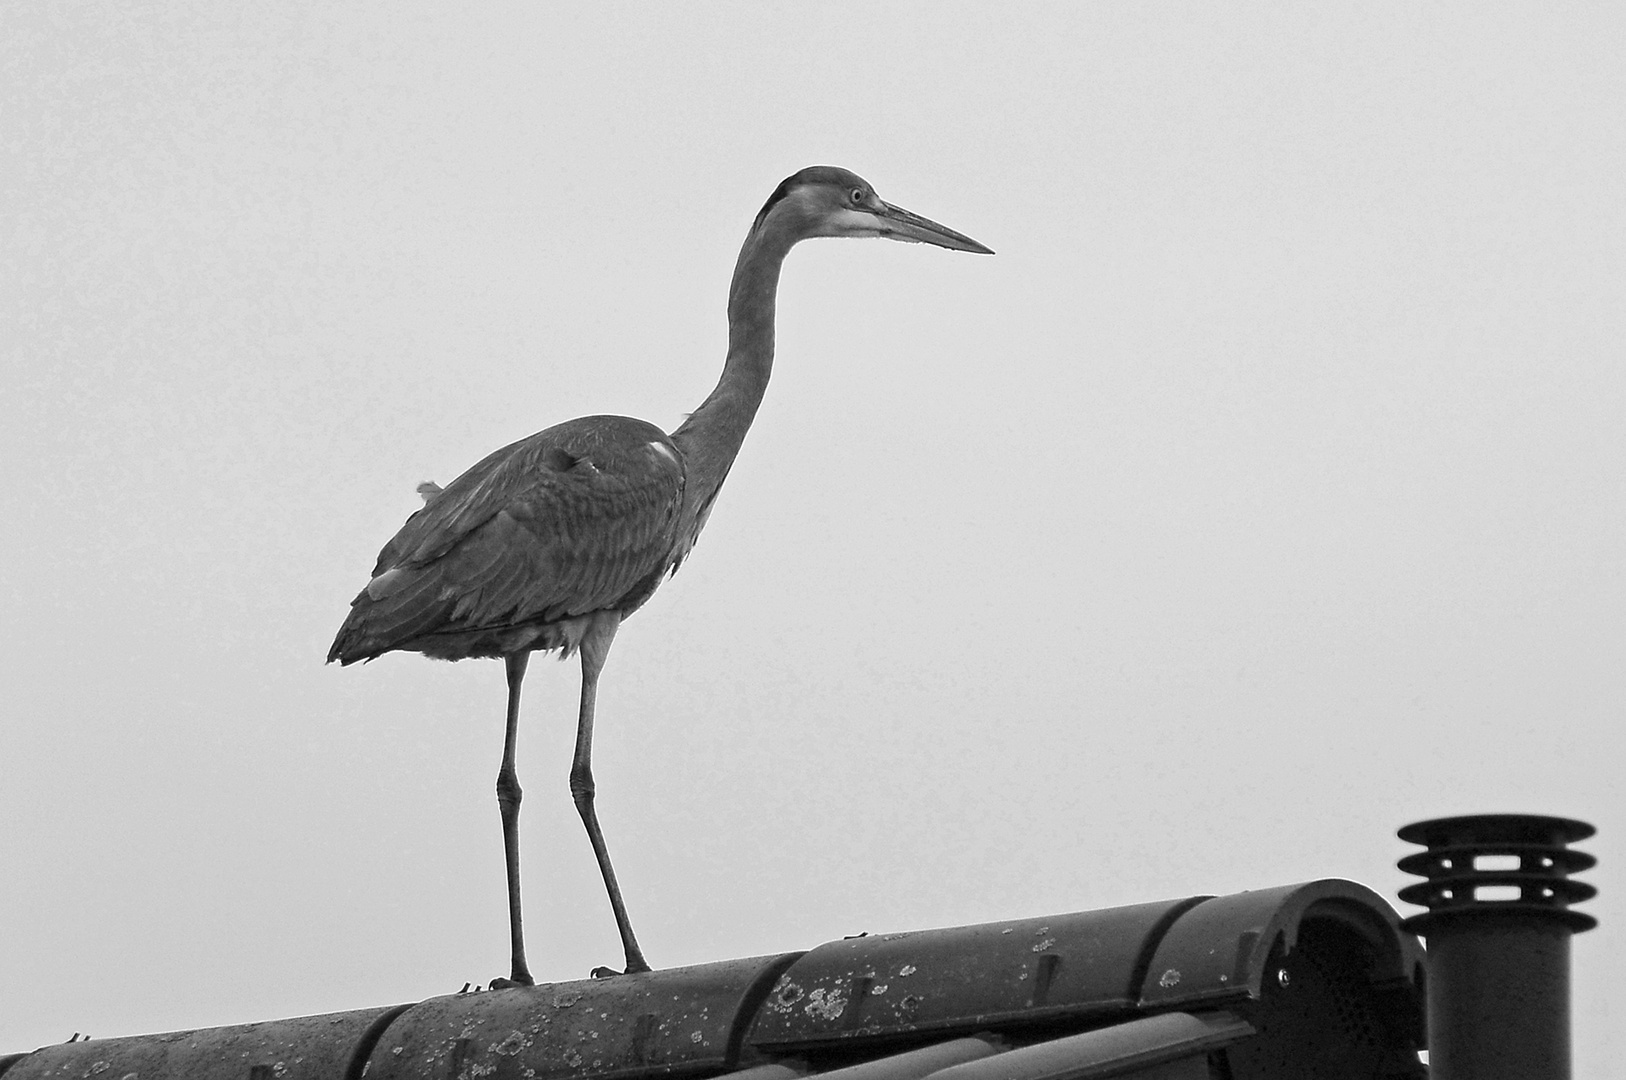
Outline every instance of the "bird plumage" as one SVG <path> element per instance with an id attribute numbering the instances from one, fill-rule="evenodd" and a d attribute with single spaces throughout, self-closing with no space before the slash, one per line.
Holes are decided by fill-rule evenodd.
<path id="1" fill-rule="evenodd" d="M 575 649 L 574 619 L 611 609 L 625 616 L 640 607 L 688 552 L 699 530 L 698 509 L 686 505 L 684 460 L 668 435 L 647 422 L 615 415 L 572 419 L 502 448 L 469 469 L 417 510 L 381 552 L 370 582 L 357 596 L 328 657 L 345 665 L 393 650 L 411 650 L 445 660 L 503 656 L 522 649 Z"/>

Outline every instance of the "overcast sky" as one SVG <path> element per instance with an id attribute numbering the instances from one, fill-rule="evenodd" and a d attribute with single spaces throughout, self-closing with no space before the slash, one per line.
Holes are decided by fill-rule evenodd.
<path id="1" fill-rule="evenodd" d="M 959 924 L 1347 876 L 1393 897 L 1402 823 L 1448 813 L 1537 810 L 1596 822 L 1600 929 L 1575 941 L 1578 1077 L 1601 1078 L 1621 1045 L 1626 797 L 1621 778 L 1626 629 L 1626 70 L 1620 5 L 1080 3 L 851 5 L 6 4 L 0 11 L 0 395 L 7 512 L 0 516 L 0 867 L 0 1053 L 62 1040 L 224 1024 L 414 1000 L 507 973 L 497 771 L 504 690 L 500 664 L 391 655 L 362 668 L 323 667 L 326 646 L 423 479 L 445 483 L 493 448 L 576 414 L 622 412 L 671 428 L 712 388 L 724 352 L 726 284 L 745 228 L 781 177 L 815 162 L 855 169 L 886 198 L 990 244 L 994 258 L 882 242 L 810 241 L 786 264 L 774 383 L 692 560 L 621 632 L 600 695 L 596 767 L 601 815 L 642 944 L 657 967 L 804 948 L 844 934 Z M 519 747 L 530 958 L 539 980 L 573 979 L 621 954 L 566 783 L 578 668 L 533 663 Z"/>

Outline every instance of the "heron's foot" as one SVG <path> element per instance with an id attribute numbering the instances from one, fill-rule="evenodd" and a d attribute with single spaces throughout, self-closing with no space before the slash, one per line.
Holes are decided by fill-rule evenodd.
<path id="1" fill-rule="evenodd" d="M 602 966 L 595 967 L 590 973 L 590 977 L 596 979 L 610 978 L 630 974 L 646 973 L 652 970 L 648 964 L 641 962 L 629 963 L 625 971 Z"/>
<path id="2" fill-rule="evenodd" d="M 527 974 L 519 978 L 494 978 L 489 985 L 489 990 L 495 990 L 534 986 L 534 980 Z"/>

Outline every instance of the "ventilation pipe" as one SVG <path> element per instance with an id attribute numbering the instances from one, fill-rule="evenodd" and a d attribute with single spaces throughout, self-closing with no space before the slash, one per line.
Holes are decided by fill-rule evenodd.
<path id="1" fill-rule="evenodd" d="M 1426 847 L 1398 861 L 1400 869 L 1427 879 L 1400 890 L 1400 899 L 1429 908 L 1401 925 L 1427 939 L 1426 1009 L 1431 1080 L 1567 1080 L 1570 1076 L 1570 940 L 1573 934 L 1593 928 L 1597 920 L 1568 906 L 1595 896 L 1595 888 L 1568 875 L 1594 866 L 1595 858 L 1566 846 L 1593 835 L 1594 827 L 1581 821 L 1546 816 L 1501 814 L 1443 818 L 1414 823 L 1399 830 L 1399 838 Z"/>

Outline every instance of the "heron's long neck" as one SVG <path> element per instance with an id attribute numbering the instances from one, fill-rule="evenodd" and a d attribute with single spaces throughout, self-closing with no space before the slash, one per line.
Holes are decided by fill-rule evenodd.
<path id="1" fill-rule="evenodd" d="M 771 220 L 748 237 L 739 257 L 731 285 L 728 309 L 729 349 L 720 381 L 710 395 L 671 436 L 684 455 L 688 470 L 690 507 L 698 507 L 709 501 L 724 480 L 760 405 L 770 376 L 774 350 L 774 328 L 776 293 L 783 260 L 795 240 L 774 227 Z"/>

